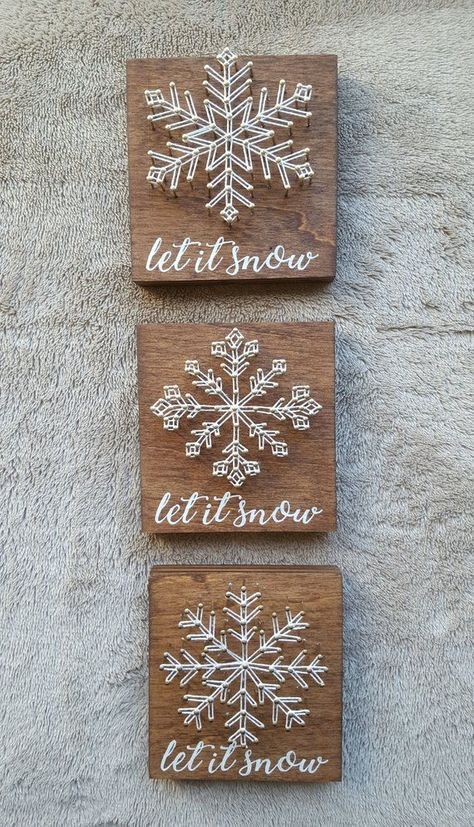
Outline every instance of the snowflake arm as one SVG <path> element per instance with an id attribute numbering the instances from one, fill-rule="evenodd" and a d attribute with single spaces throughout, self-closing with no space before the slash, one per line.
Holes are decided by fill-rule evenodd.
<path id="1" fill-rule="evenodd" d="M 310 397 L 310 390 L 308 385 L 293 386 L 291 399 L 287 401 L 282 397 L 273 406 L 258 405 L 246 406 L 245 410 L 249 413 L 258 413 L 263 415 L 272 416 L 280 421 L 289 420 L 296 430 L 307 430 L 310 426 L 309 417 L 315 415 L 321 410 L 322 406 Z"/>
<path id="2" fill-rule="evenodd" d="M 223 383 L 221 378 L 215 376 L 214 371 L 210 369 L 206 372 L 202 371 L 197 360 L 187 360 L 185 363 L 185 372 L 196 377 L 193 381 L 193 384 L 202 389 L 209 395 L 218 396 L 226 406 L 233 402 L 223 388 Z"/>
<path id="3" fill-rule="evenodd" d="M 250 438 L 257 437 L 258 450 L 263 450 L 266 446 L 270 447 L 272 454 L 278 457 L 284 457 L 288 455 L 288 444 L 283 440 L 277 438 L 280 432 L 267 427 L 266 423 L 256 423 L 250 418 L 244 409 L 240 415 L 242 421 L 247 427 Z"/>
<path id="4" fill-rule="evenodd" d="M 291 677 L 302 688 L 307 689 L 309 685 L 307 678 L 312 678 L 319 686 L 324 686 L 324 682 L 321 676 L 327 671 L 327 667 L 320 665 L 321 655 L 318 654 L 308 665 L 304 663 L 307 654 L 307 650 L 302 650 L 293 660 L 290 664 L 284 664 L 282 656 L 278 656 L 271 664 L 271 673 L 280 683 L 284 681 L 286 677 Z M 259 671 L 268 672 L 268 666 L 259 664 L 258 660 L 252 660 L 252 673 L 257 674 Z"/>
<path id="5" fill-rule="evenodd" d="M 224 680 L 214 682 L 217 684 L 213 690 L 209 695 L 203 695 L 187 694 L 183 696 L 183 700 L 191 702 L 189 706 L 182 707 L 178 708 L 178 712 L 184 716 L 184 720 L 185 726 L 193 722 L 199 732 L 202 728 L 202 715 L 205 712 L 209 721 L 214 720 L 214 710 L 216 700 L 226 702 L 227 693 L 230 685 L 239 675 L 237 668 L 229 677 Z M 206 685 L 212 685 L 208 681 Z"/>
<path id="6" fill-rule="evenodd" d="M 287 368 L 285 359 L 275 359 L 272 363 L 272 369 L 265 373 L 260 367 L 256 372 L 256 376 L 251 376 L 249 381 L 250 389 L 248 393 L 241 401 L 241 405 L 244 406 L 252 399 L 256 397 L 265 395 L 269 389 L 272 389 L 278 386 L 277 382 L 273 381 L 274 377 L 284 374 Z"/>
<path id="7" fill-rule="evenodd" d="M 264 178 L 268 183 L 271 179 L 271 164 L 275 164 L 281 177 L 284 188 L 287 192 L 291 187 L 288 173 L 294 173 L 300 182 L 311 181 L 314 173 L 308 161 L 309 148 L 300 149 L 283 156 L 284 151 L 293 147 L 293 140 L 290 139 L 279 144 L 274 144 L 275 130 L 267 127 L 284 128 L 288 129 L 291 135 L 293 124 L 293 118 L 300 118 L 306 120 L 309 126 L 311 115 L 307 110 L 307 104 L 311 97 L 312 89 L 310 85 L 297 84 L 293 93 L 285 98 L 286 82 L 282 79 L 279 84 L 275 105 L 268 106 L 268 89 L 264 86 L 261 91 L 257 113 L 252 119 L 242 121 L 242 130 L 249 132 L 253 131 L 256 139 L 244 142 L 248 162 L 252 165 L 251 156 L 255 154 L 260 161 Z M 260 142 L 270 139 L 274 142 L 273 146 L 260 146 Z M 300 103 L 304 104 L 306 108 L 302 110 L 298 108 Z M 260 124 L 268 128 L 261 129 Z"/>
<path id="8" fill-rule="evenodd" d="M 327 667 L 320 665 L 321 658 L 319 654 L 308 664 L 304 663 L 307 653 L 305 649 L 298 653 L 290 664 L 286 664 L 281 654 L 269 666 L 259 661 L 264 655 L 281 653 L 281 644 L 301 642 L 303 638 L 297 633 L 304 630 L 310 625 L 303 620 L 304 616 L 303 610 L 294 615 L 288 606 L 285 611 L 287 621 L 281 626 L 276 612 L 272 616 L 273 634 L 267 639 L 263 629 L 259 634 L 259 645 L 251 658 L 251 675 L 259 691 L 261 703 L 288 677 L 292 678 L 301 688 L 308 689 L 308 678 L 312 678 L 319 686 L 325 686 L 321 675 L 327 671 Z M 288 706 L 280 709 L 285 713 L 287 729 L 293 722 L 301 723 L 297 716 L 308 713 L 300 710 L 295 711 L 290 708 L 295 702 L 301 702 L 301 698 L 279 698 L 287 702 Z M 259 679 L 259 672 L 271 674 L 279 683 L 269 687 Z"/>
<path id="9" fill-rule="evenodd" d="M 225 340 L 213 342 L 211 348 L 211 355 L 218 357 L 222 357 L 221 365 L 225 373 L 231 377 L 233 381 L 233 401 L 236 401 L 236 395 L 238 391 L 237 379 L 246 371 L 249 365 L 248 359 L 258 354 L 259 350 L 258 343 L 255 339 L 244 343 L 244 335 L 235 327 L 226 337 Z"/>
<path id="10" fill-rule="evenodd" d="M 163 417 L 164 428 L 167 430 L 175 430 L 179 428 L 180 420 L 185 416 L 189 418 L 193 418 L 202 411 L 202 406 L 190 393 L 183 396 L 178 385 L 168 385 L 164 387 L 164 398 L 161 398 L 151 406 L 151 410 L 158 416 Z"/>
<path id="11" fill-rule="evenodd" d="M 186 108 L 181 105 L 175 82 L 169 83 L 170 95 L 170 99 L 167 100 L 160 89 L 154 90 L 145 90 L 145 97 L 147 105 L 152 108 L 152 113 L 146 117 L 152 124 L 164 120 L 178 118 L 173 123 L 168 124 L 166 128 L 170 131 L 178 129 L 184 129 L 189 126 L 198 127 L 202 129 L 209 127 L 209 122 L 197 114 L 191 93 L 188 91 L 183 92 L 186 100 Z"/>
<path id="12" fill-rule="evenodd" d="M 249 728 L 250 725 L 258 729 L 264 729 L 264 723 L 249 710 L 257 708 L 257 702 L 247 688 L 248 677 L 247 673 L 243 671 L 241 675 L 240 685 L 237 691 L 228 701 L 229 705 L 234 705 L 238 703 L 238 709 L 225 723 L 225 728 L 234 728 L 235 731 L 229 736 L 229 743 L 242 746 L 246 746 L 249 743 L 254 743 L 258 742 L 258 738 Z"/>
<path id="13" fill-rule="evenodd" d="M 291 729 L 293 722 L 303 726 L 305 716 L 309 714 L 310 710 L 306 708 L 294 708 L 302 702 L 302 698 L 298 696 L 279 696 L 274 690 L 280 685 L 266 684 L 254 677 L 252 672 L 252 677 L 256 684 L 259 694 L 260 703 L 264 703 L 268 699 L 272 705 L 272 722 L 275 726 L 278 722 L 280 712 L 285 716 L 285 727 L 287 730 Z"/>
<path id="14" fill-rule="evenodd" d="M 202 672 L 203 678 L 206 682 L 213 675 L 217 668 L 224 671 L 236 669 L 236 663 L 234 659 L 227 662 L 218 662 L 209 655 L 206 654 L 202 663 L 196 660 L 193 655 L 183 648 L 179 651 L 183 659 L 181 662 L 169 652 L 165 652 L 166 663 L 162 664 L 161 667 L 167 674 L 165 683 L 169 683 L 178 675 L 182 676 L 180 680 L 180 686 L 184 686 L 192 680 L 198 673 Z"/>
<path id="15" fill-rule="evenodd" d="M 195 612 L 189 609 L 185 609 L 184 614 L 185 617 L 178 624 L 179 628 L 191 628 L 197 631 L 187 633 L 187 640 L 192 641 L 202 641 L 206 643 L 205 652 L 225 652 L 227 649 L 227 639 L 225 631 L 221 632 L 220 636 L 216 636 L 216 614 L 214 610 L 210 612 L 207 626 L 204 622 L 203 604 L 199 603 Z"/>
<path id="16" fill-rule="evenodd" d="M 147 179 L 154 187 L 158 183 L 162 188 L 166 180 L 170 178 L 170 190 L 174 192 L 178 189 L 178 185 L 181 174 L 187 168 L 186 180 L 192 183 L 201 156 L 210 153 L 213 142 L 212 138 L 217 125 L 209 119 L 210 109 L 206 107 L 207 120 L 198 115 L 190 92 L 186 90 L 184 94 L 186 105 L 182 107 L 175 83 L 169 83 L 170 97 L 168 101 L 160 89 L 145 91 L 146 104 L 153 110 L 147 117 L 154 129 L 154 124 L 166 120 L 172 120 L 164 126 L 169 133 L 193 127 L 191 131 L 183 134 L 180 138 L 185 145 L 171 141 L 167 142 L 169 156 L 150 150 L 148 154 L 153 163 L 148 172 Z"/>

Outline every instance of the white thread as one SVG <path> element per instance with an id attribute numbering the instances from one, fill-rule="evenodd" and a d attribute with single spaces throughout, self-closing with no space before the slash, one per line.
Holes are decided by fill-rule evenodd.
<path id="1" fill-rule="evenodd" d="M 169 652 L 164 653 L 165 662 L 159 668 L 167 673 L 166 684 L 180 676 L 180 686 L 185 687 L 199 674 L 203 686 L 210 691 L 206 694 L 187 693 L 182 698 L 188 703 L 177 710 L 183 715 L 185 726 L 193 723 L 200 732 L 204 714 L 210 722 L 214 719 L 216 701 L 236 707 L 236 711 L 226 720 L 225 727 L 233 730 L 227 741 L 237 747 L 259 742 L 254 730 L 266 728 L 256 713 L 258 706 L 270 702 L 272 707 L 272 723 L 276 725 L 283 715 L 286 730 L 290 730 L 293 724 L 303 726 L 310 710 L 300 706 L 302 699 L 299 695 L 278 695 L 284 680 L 290 678 L 301 688 L 308 689 L 310 677 L 318 686 L 325 686 L 321 676 L 328 668 L 320 665 L 321 655 L 316 655 L 309 664 L 305 664 L 307 649 L 301 650 L 289 664 L 285 661 L 281 645 L 303 642 L 299 632 L 308 628 L 303 611 L 293 614 L 288 605 L 285 610 L 285 620 L 281 625 L 276 612 L 272 616 L 272 633 L 268 638 L 265 631 L 253 624 L 264 607 L 255 605 L 262 595 L 258 591 L 248 596 L 246 586 L 241 586 L 240 594 L 229 591 L 225 594 L 232 606 L 222 610 L 229 622 L 228 629 L 216 632 L 216 613 L 212 610 L 205 620 L 203 603 L 199 603 L 195 612 L 186 607 L 184 613 L 185 619 L 178 623 L 179 628 L 194 629 L 186 637 L 187 641 L 206 642 L 200 660 L 183 648 L 177 658 Z M 229 638 L 235 639 L 239 645 L 233 647 Z M 250 646 L 256 635 L 258 642 Z"/>
<path id="2" fill-rule="evenodd" d="M 213 475 L 225 477 L 236 487 L 240 487 L 248 476 L 254 476 L 260 472 L 260 463 L 245 458 L 249 450 L 241 443 L 241 426 L 246 429 L 250 438 L 257 437 L 259 451 L 269 446 L 274 456 L 285 457 L 288 453 L 287 443 L 278 437 L 280 432 L 267 427 L 267 423 L 255 421 L 257 416 L 272 418 L 280 422 L 290 421 L 296 431 L 309 429 L 309 417 L 318 413 L 322 406 L 310 396 L 309 385 L 296 385 L 292 387 L 291 398 L 288 402 L 282 397 L 272 405 L 259 404 L 256 400 L 278 386 L 274 378 L 286 372 L 286 360 L 279 358 L 273 360 L 271 369 L 266 372 L 259 367 L 255 375 L 250 377 L 248 393 L 243 393 L 241 387 L 241 377 L 250 365 L 248 359 L 257 355 L 259 348 L 257 339 L 244 343 L 244 335 L 236 327 L 221 341 L 214 341 L 211 346 L 211 354 L 222 358 L 221 366 L 232 382 L 232 389 L 227 393 L 221 377 L 216 377 L 212 369 L 202 370 L 197 360 L 186 360 L 185 371 L 194 377 L 193 384 L 202 389 L 207 395 L 217 397 L 216 404 L 202 404 L 190 393 L 182 394 L 178 385 L 169 385 L 164 387 L 165 396 L 152 405 L 151 409 L 157 416 L 162 417 L 165 430 L 178 430 L 182 417 L 193 419 L 204 414 L 214 415 L 213 421 L 203 421 L 202 428 L 191 430 L 197 439 L 186 444 L 186 456 L 198 457 L 203 446 L 211 448 L 226 423 L 230 422 L 232 426 L 232 440 L 221 450 L 225 458 L 213 463 Z"/>
<path id="3" fill-rule="evenodd" d="M 291 188 L 290 175 L 294 175 L 300 183 L 311 182 L 314 172 L 308 161 L 309 147 L 294 151 L 291 138 L 276 144 L 275 131 L 280 128 L 291 132 L 294 118 L 310 121 L 311 113 L 306 110 L 312 95 L 312 86 L 298 83 L 292 93 L 286 97 L 286 80 L 280 80 L 275 102 L 268 105 L 268 88 L 262 87 L 256 112 L 252 114 L 254 103 L 251 93 L 252 75 L 252 62 L 248 61 L 243 67 L 237 69 L 237 56 L 229 49 L 225 49 L 216 57 L 220 67 L 219 71 L 208 65 L 204 66 L 208 77 L 203 83 L 210 97 L 203 100 L 205 116 L 198 115 L 191 93 L 184 91 L 185 103 L 181 103 L 174 81 L 169 84 L 170 94 L 168 100 L 160 89 L 145 91 L 146 101 L 153 111 L 147 118 L 153 124 L 160 121 L 171 121 L 165 125 L 168 132 L 182 131 L 181 142 L 167 141 L 169 155 L 150 150 L 148 154 L 153 161 L 146 178 L 154 187 L 158 185 L 163 189 L 168 180 L 170 192 L 176 193 L 182 173 L 186 173 L 186 181 L 192 185 L 201 157 L 206 156 L 205 169 L 210 179 L 207 185 L 211 197 L 206 206 L 209 210 L 223 202 L 220 215 L 230 226 L 239 216 L 238 204 L 253 210 L 254 205 L 250 198 L 254 188 L 248 177 L 253 177 L 254 161 L 260 164 L 265 181 L 270 185 L 273 165 L 278 170 L 286 195 Z"/>

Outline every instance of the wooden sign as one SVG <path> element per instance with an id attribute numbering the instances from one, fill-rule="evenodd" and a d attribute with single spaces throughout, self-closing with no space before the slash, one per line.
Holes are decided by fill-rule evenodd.
<path id="1" fill-rule="evenodd" d="M 311 323 L 231 325 L 143 325 L 138 327 L 138 353 L 142 510 L 142 525 L 145 532 L 312 531 L 335 530 L 334 345 L 334 323 Z"/>
<path id="2" fill-rule="evenodd" d="M 336 98 L 337 58 L 332 55 L 256 56 L 239 60 L 226 48 L 215 58 L 130 60 L 127 69 L 128 130 L 133 280 L 142 284 L 269 279 L 333 280 L 335 273 L 336 190 Z"/>
<path id="3" fill-rule="evenodd" d="M 222 567 L 156 567 L 151 571 L 149 599 L 150 642 L 149 653 L 149 776 L 175 779 L 322 782 L 341 780 L 342 585 L 340 571 L 334 567 Z"/>

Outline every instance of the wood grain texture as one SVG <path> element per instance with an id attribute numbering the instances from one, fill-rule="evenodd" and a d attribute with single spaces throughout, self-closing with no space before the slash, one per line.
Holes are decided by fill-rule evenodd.
<path id="1" fill-rule="evenodd" d="M 252 772 L 245 780 L 298 781 L 327 782 L 341 780 L 342 680 L 342 579 L 339 569 L 330 566 L 252 567 L 212 566 L 182 567 L 157 567 L 152 568 L 149 586 L 149 773 L 152 778 L 211 780 L 244 780 L 239 774 L 240 758 L 230 771 L 209 775 L 206 761 L 195 771 L 173 772 L 162 767 L 162 758 L 170 741 L 176 740 L 176 753 L 201 741 L 218 747 L 227 745 L 229 730 L 223 726 L 235 707 L 217 703 L 214 722 L 203 719 L 201 732 L 196 732 L 194 724 L 185 726 L 179 710 L 185 692 L 201 694 L 207 692 L 197 676 L 183 689 L 176 678 L 166 685 L 164 672 L 159 668 L 167 651 L 179 657 L 183 646 L 199 660 L 203 643 L 183 640 L 186 630 L 177 626 L 186 607 L 194 610 L 202 602 L 204 611 L 215 610 L 217 625 L 223 621 L 221 609 L 229 603 L 224 594 L 229 588 L 235 592 L 244 584 L 250 593 L 260 590 L 263 609 L 258 620 L 259 627 L 271 634 L 272 611 L 284 620 L 286 605 L 294 612 L 303 610 L 309 626 L 303 633 L 304 641 L 281 645 L 287 663 L 304 648 L 308 659 L 321 654 L 321 663 L 327 667 L 323 688 L 312 682 L 307 690 L 300 688 L 287 676 L 284 694 L 303 695 L 304 706 L 311 710 L 303 726 L 293 726 L 288 732 L 282 722 L 273 726 L 269 704 L 259 705 L 256 711 L 265 728 L 257 731 L 258 743 L 252 746 L 252 758 L 269 758 L 272 762 L 293 749 L 299 759 L 310 759 L 319 756 L 327 760 L 313 776 L 293 768 L 286 772 L 275 771 L 268 775 L 261 771 Z M 212 750 L 207 749 L 204 754 L 212 755 Z"/>
<path id="2" fill-rule="evenodd" d="M 222 375 L 225 382 L 230 382 L 220 367 L 221 359 L 211 356 L 211 342 L 224 339 L 233 325 L 142 325 L 138 327 L 138 352 L 142 525 L 145 532 L 312 531 L 332 531 L 336 522 L 334 404 L 334 325 L 330 322 L 315 323 L 267 324 L 238 325 L 246 340 L 258 339 L 260 350 L 241 379 L 246 389 L 251 375 L 260 367 L 268 369 L 277 357 L 287 361 L 286 373 L 278 377 L 278 387 L 269 391 L 266 398 L 269 405 L 282 397 L 290 399 L 292 385 L 309 385 L 311 395 L 323 408 L 310 419 L 310 427 L 304 431 L 295 430 L 289 422 L 272 422 L 288 445 L 288 457 L 274 457 L 268 448 L 259 452 L 256 438 L 245 436 L 244 443 L 250 450 L 248 457 L 260 461 L 261 472 L 247 479 L 241 488 L 234 488 L 226 478 L 212 476 L 212 462 L 223 458 L 221 452 L 230 438 L 227 424 L 211 449 L 203 448 L 199 457 L 190 458 L 185 455 L 185 444 L 192 438 L 191 430 L 202 425 L 202 420 L 182 418 L 178 431 L 166 431 L 162 420 L 149 409 L 162 396 L 165 385 L 179 385 L 182 393 L 190 392 L 201 401 L 210 401 L 202 389 L 196 388 L 184 368 L 186 359 L 198 359 L 203 369 L 213 368 L 217 376 Z M 221 497 L 229 491 L 235 496 L 228 506 L 229 517 L 225 521 L 203 525 L 199 517 L 187 524 L 156 524 L 155 515 L 158 503 L 167 491 L 171 494 L 170 505 L 197 492 L 210 498 Z M 245 510 L 264 509 L 267 516 L 283 501 L 289 501 L 292 507 L 300 509 L 318 508 L 323 510 L 307 524 L 288 519 L 279 522 L 272 520 L 262 525 L 258 519 L 236 526 L 240 506 L 238 495 L 245 500 Z"/>
<path id="3" fill-rule="evenodd" d="M 297 183 L 286 199 L 278 174 L 269 190 L 259 169 L 255 171 L 255 207 L 253 211 L 243 208 L 239 220 L 229 228 L 222 220 L 216 208 L 209 217 L 205 205 L 208 199 L 206 174 L 203 168 L 197 173 L 193 191 L 186 182 L 180 183 L 177 199 L 169 191 L 153 190 L 145 180 L 149 166 L 148 150 L 165 151 L 169 136 L 161 124 L 154 131 L 147 119 L 148 110 L 143 90 L 161 88 L 165 93 L 171 80 L 175 81 L 179 92 L 190 89 L 198 109 L 205 95 L 202 84 L 205 74 L 203 67 L 206 62 L 215 63 L 212 58 L 130 60 L 127 65 L 128 137 L 133 280 L 144 284 L 217 280 L 260 280 L 280 278 L 331 280 L 335 274 L 336 200 L 336 103 L 337 59 L 334 55 L 253 56 L 254 68 L 253 96 L 255 100 L 262 86 L 267 86 L 272 101 L 281 78 L 286 78 L 290 90 L 299 82 L 312 84 L 314 94 L 309 106 L 313 114 L 310 127 L 296 119 L 293 129 L 294 149 L 309 147 L 311 164 L 315 173 L 313 183 L 302 188 Z M 233 277 L 224 271 L 230 262 L 228 258 L 213 272 L 193 273 L 189 267 L 179 272 L 174 270 L 164 273 L 147 271 L 146 264 L 150 250 L 156 238 L 162 237 L 162 251 L 187 238 L 204 243 L 214 243 L 220 236 L 237 244 L 241 255 L 256 255 L 264 259 L 278 245 L 283 245 L 287 254 L 298 255 L 311 251 L 320 256 L 301 272 L 283 267 L 277 271 L 265 266 L 258 274 L 248 268 Z M 287 135 L 284 130 L 277 130 L 284 140 Z"/>

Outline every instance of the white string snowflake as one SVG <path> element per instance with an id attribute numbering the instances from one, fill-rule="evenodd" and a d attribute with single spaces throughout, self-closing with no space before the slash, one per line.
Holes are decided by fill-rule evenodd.
<path id="1" fill-rule="evenodd" d="M 185 649 L 181 649 L 179 659 L 168 652 L 164 653 L 165 662 L 159 668 L 167 673 L 166 684 L 180 676 L 180 687 L 186 686 L 198 675 L 208 694 L 184 694 L 186 705 L 177 709 L 183 715 L 185 726 L 194 723 L 199 732 L 202 728 L 202 721 L 204 714 L 210 722 L 214 719 L 216 701 L 237 708 L 226 721 L 225 726 L 232 731 L 227 742 L 236 746 L 244 746 L 259 741 L 253 730 L 265 728 L 257 713 L 258 706 L 271 703 L 273 724 L 277 724 L 281 715 L 284 719 L 286 729 L 290 730 L 293 724 L 303 725 L 310 710 L 301 706 L 302 698 L 297 695 L 279 695 L 281 685 L 289 678 L 302 689 L 308 689 L 311 680 L 324 687 L 322 676 L 328 668 L 321 665 L 321 654 L 316 655 L 309 664 L 305 664 L 307 650 L 303 649 L 288 664 L 281 653 L 283 645 L 303 642 L 299 633 L 310 625 L 303 620 L 304 611 L 293 614 L 288 606 L 285 610 L 285 620 L 281 625 L 276 612 L 272 616 L 273 633 L 269 636 L 254 623 L 264 607 L 254 605 L 262 596 L 259 591 L 247 596 L 246 586 L 242 586 L 239 595 L 229 591 L 225 594 L 232 606 L 222 610 L 230 622 L 229 629 L 216 633 L 216 611 L 211 611 L 205 621 L 203 604 L 199 603 L 196 610 L 184 609 L 184 619 L 177 624 L 181 628 L 194 629 L 185 637 L 189 641 L 205 642 L 202 660 L 197 659 Z M 231 637 L 238 643 L 234 646 L 228 641 Z"/>
<path id="2" fill-rule="evenodd" d="M 222 358 L 221 367 L 231 379 L 231 390 L 226 390 L 222 377 L 217 377 L 212 369 L 203 370 L 197 360 L 185 361 L 185 371 L 194 377 L 192 384 L 203 389 L 208 396 L 216 398 L 214 404 L 201 403 L 190 393 L 183 394 L 177 384 L 164 386 L 164 396 L 151 406 L 151 410 L 158 416 L 163 418 L 164 428 L 169 431 L 178 429 L 182 418 L 192 419 L 212 414 L 212 419 L 203 422 L 202 427 L 190 431 L 197 439 L 186 443 L 186 456 L 199 457 L 202 447 L 211 448 L 227 422 L 232 425 L 232 438 L 222 450 L 224 458 L 213 463 L 213 475 L 227 478 L 232 485 L 239 488 L 245 481 L 246 477 L 257 475 L 261 471 L 259 462 L 247 459 L 248 449 L 241 443 L 241 430 L 245 428 L 250 438 L 257 438 L 259 451 L 269 446 L 274 456 L 285 457 L 288 453 L 288 445 L 279 435 L 279 431 L 267 426 L 267 421 L 258 421 L 258 416 L 282 422 L 289 421 L 296 430 L 306 430 L 310 427 L 309 417 L 317 414 L 321 407 L 310 395 L 309 385 L 296 385 L 292 387 L 291 396 L 289 402 L 282 397 L 272 404 L 265 404 L 259 400 L 279 385 L 274 378 L 286 373 L 286 361 L 280 358 L 272 360 L 271 369 L 266 372 L 260 368 L 250 377 L 248 392 L 241 388 L 241 376 L 249 366 L 249 358 L 259 354 L 258 340 L 244 341 L 244 335 L 236 327 L 221 341 L 214 341 L 211 346 L 211 355 Z"/>
<path id="3" fill-rule="evenodd" d="M 222 206 L 220 214 L 229 225 L 239 217 L 238 204 L 253 210 L 252 194 L 254 186 L 247 178 L 253 179 L 254 163 L 260 164 L 264 179 L 269 187 L 273 170 L 278 170 L 286 195 L 291 187 L 290 176 L 295 176 L 300 183 L 311 182 L 313 170 L 308 161 L 309 148 L 292 151 L 293 143 L 292 137 L 277 143 L 275 137 L 276 129 L 292 130 L 294 118 L 304 119 L 308 124 L 312 114 L 306 110 L 312 94 L 312 86 L 298 83 L 291 94 L 287 94 L 285 80 L 280 81 L 275 103 L 268 103 L 268 88 L 262 87 L 256 111 L 250 90 L 252 82 L 252 61 L 237 69 L 237 56 L 226 48 L 216 58 L 221 67 L 219 71 L 208 65 L 204 66 L 208 78 L 203 82 L 209 96 L 203 102 L 205 115 L 198 114 L 190 91 L 184 91 L 184 105 L 180 100 L 175 83 L 169 83 L 170 95 L 168 100 L 160 89 L 145 91 L 146 101 L 153 111 L 148 117 L 153 127 L 156 122 L 167 120 L 166 128 L 169 133 L 182 131 L 180 141 L 167 141 L 169 155 L 150 150 L 148 154 L 153 162 L 146 179 L 154 186 L 159 185 L 163 190 L 165 182 L 169 180 L 169 189 L 176 195 L 181 174 L 192 185 L 201 158 L 205 158 L 210 199 L 206 205 L 209 211 L 218 204 Z"/>

